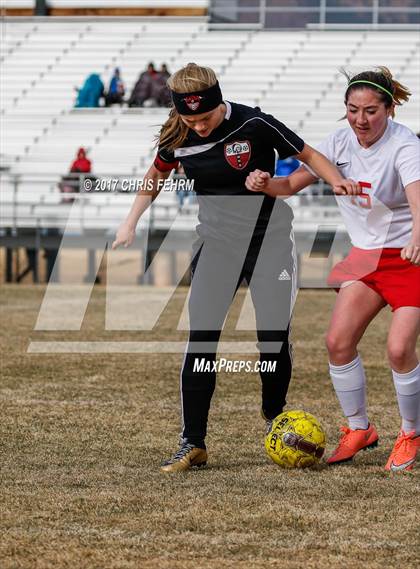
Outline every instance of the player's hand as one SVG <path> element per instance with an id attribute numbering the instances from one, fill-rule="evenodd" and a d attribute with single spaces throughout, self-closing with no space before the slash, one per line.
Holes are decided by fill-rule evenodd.
<path id="1" fill-rule="evenodd" d="M 420 245 L 410 242 L 407 246 L 402 249 L 400 254 L 402 259 L 410 261 L 413 265 L 420 266 Z"/>
<path id="2" fill-rule="evenodd" d="M 115 239 L 112 245 L 112 250 L 118 249 L 117 248 L 122 245 L 126 248 L 130 246 L 133 242 L 135 238 L 135 229 L 130 225 L 123 223 L 117 231 Z"/>
<path id="3" fill-rule="evenodd" d="M 338 183 L 333 185 L 332 187 L 334 194 L 339 195 L 357 195 L 361 193 L 362 189 L 358 183 L 351 179 L 343 179 Z"/>
<path id="4" fill-rule="evenodd" d="M 247 177 L 245 183 L 246 188 L 251 191 L 256 192 L 262 192 L 266 189 L 269 182 L 271 178 L 270 174 L 257 169 L 250 173 Z"/>

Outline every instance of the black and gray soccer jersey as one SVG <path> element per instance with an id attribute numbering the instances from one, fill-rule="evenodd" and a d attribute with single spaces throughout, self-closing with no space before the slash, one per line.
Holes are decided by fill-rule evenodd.
<path id="1" fill-rule="evenodd" d="M 200 235 L 206 235 L 218 238 L 239 238 L 244 235 L 251 225 L 259 235 L 265 231 L 274 205 L 275 199 L 265 195 L 248 191 L 245 186 L 246 177 L 252 170 L 259 169 L 274 174 L 275 162 L 275 149 L 281 159 L 298 154 L 303 150 L 304 141 L 273 116 L 263 113 L 260 109 L 234 103 L 225 102 L 227 110 L 224 120 L 208 137 L 202 138 L 191 129 L 182 147 L 171 152 L 164 148 L 159 148 L 155 163 L 157 169 L 164 171 L 176 166 L 179 160 L 182 164 L 187 178 L 194 180 L 194 189 L 198 196 L 200 226 L 196 229 Z M 290 227 L 292 216 L 290 208 L 282 201 L 282 226 Z M 279 224 L 271 222 L 270 229 Z"/>

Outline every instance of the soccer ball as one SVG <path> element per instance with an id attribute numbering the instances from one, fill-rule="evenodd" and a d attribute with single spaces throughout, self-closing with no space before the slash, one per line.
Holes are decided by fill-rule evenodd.
<path id="1" fill-rule="evenodd" d="M 319 462 L 325 450 L 326 442 L 326 436 L 318 420 L 312 415 L 304 411 L 296 410 L 281 413 L 273 421 L 270 431 L 266 434 L 265 443 L 266 450 L 270 458 L 279 465 L 285 468 L 302 468 L 314 465 Z"/>

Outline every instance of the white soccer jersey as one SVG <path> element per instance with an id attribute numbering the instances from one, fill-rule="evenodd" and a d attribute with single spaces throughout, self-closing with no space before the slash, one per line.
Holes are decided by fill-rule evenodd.
<path id="1" fill-rule="evenodd" d="M 412 217 L 404 188 L 409 184 L 420 179 L 420 141 L 410 129 L 389 119 L 387 128 L 381 139 L 367 149 L 359 144 L 356 136 L 350 127 L 337 130 L 318 146 L 318 150 L 337 166 L 344 177 L 353 179 L 362 185 L 362 194 L 358 196 L 335 196 L 353 245 L 361 249 L 390 248 L 401 248 L 407 245 L 410 239 L 412 227 Z"/>

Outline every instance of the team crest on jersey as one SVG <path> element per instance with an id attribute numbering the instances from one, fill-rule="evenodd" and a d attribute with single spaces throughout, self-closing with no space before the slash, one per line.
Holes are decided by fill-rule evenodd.
<path id="1" fill-rule="evenodd" d="M 249 141 L 236 141 L 225 145 L 224 150 L 225 156 L 229 164 L 236 169 L 241 170 L 246 167 L 250 159 L 251 151 L 251 146 Z"/>
<path id="2" fill-rule="evenodd" d="M 192 95 L 184 98 L 183 101 L 185 102 L 189 109 L 193 110 L 191 111 L 195 111 L 199 108 L 201 101 L 202 97 L 198 95 Z"/>

